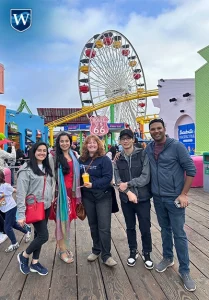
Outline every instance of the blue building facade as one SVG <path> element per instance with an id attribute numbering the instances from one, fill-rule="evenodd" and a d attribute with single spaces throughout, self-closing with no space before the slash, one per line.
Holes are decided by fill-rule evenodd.
<path id="1" fill-rule="evenodd" d="M 33 115 L 26 113 L 22 112 L 18 112 L 14 110 L 6 109 L 6 115 L 5 134 L 7 138 L 16 142 L 16 149 L 21 148 L 24 152 L 27 145 L 39 141 L 43 141 L 47 143 L 48 143 L 48 129 L 44 124 L 44 119 L 41 117 L 37 115 Z"/>

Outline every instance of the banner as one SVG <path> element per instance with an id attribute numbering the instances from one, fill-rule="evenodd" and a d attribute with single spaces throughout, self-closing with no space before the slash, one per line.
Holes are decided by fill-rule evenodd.
<path id="1" fill-rule="evenodd" d="M 183 143 L 187 149 L 191 156 L 195 154 L 195 124 L 193 123 L 190 124 L 182 125 L 178 126 L 178 137 L 179 141 Z"/>

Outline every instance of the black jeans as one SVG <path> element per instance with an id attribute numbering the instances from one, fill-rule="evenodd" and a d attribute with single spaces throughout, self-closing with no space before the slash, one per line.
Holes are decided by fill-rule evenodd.
<path id="1" fill-rule="evenodd" d="M 23 228 L 17 223 L 16 218 L 17 207 L 15 207 L 5 213 L 4 230 L 4 231 L 7 235 L 11 241 L 12 244 L 16 244 L 17 242 L 15 234 L 13 230 L 13 228 L 20 231 L 25 234 L 27 233 L 27 230 Z"/>
<path id="2" fill-rule="evenodd" d="M 111 255 L 110 251 L 111 249 L 111 232 L 110 230 L 111 226 L 111 222 L 112 200 L 111 192 L 109 190 L 105 193 L 101 191 L 103 193 L 102 197 L 96 195 L 91 192 L 86 191 L 82 193 L 82 201 L 84 205 L 86 212 L 90 228 L 92 238 L 93 242 L 92 253 L 97 255 L 101 254 L 102 259 L 104 263 Z"/>
<path id="3" fill-rule="evenodd" d="M 127 230 L 127 234 L 128 242 L 130 250 L 135 250 L 137 249 L 136 228 L 136 214 L 138 219 L 139 224 L 139 228 L 141 233 L 142 244 L 142 248 L 143 252 L 148 253 L 152 252 L 152 247 L 151 230 L 150 232 L 151 225 L 150 218 L 151 220 L 150 213 L 150 199 L 148 200 L 139 202 L 136 204 L 130 201 L 126 203 L 122 201 L 121 200 L 121 205 L 122 209 L 125 219 Z"/>
<path id="4" fill-rule="evenodd" d="M 50 210 L 50 208 L 49 208 L 45 210 L 45 219 L 41 221 L 34 223 L 33 222 L 34 230 L 34 239 L 30 244 L 26 250 L 26 252 L 29 256 L 32 252 L 33 254 L 33 259 L 38 260 L 42 246 L 42 245 L 48 241 L 49 235 L 47 226 Z"/>
<path id="5" fill-rule="evenodd" d="M 4 230 L 4 222 L 5 214 L 3 214 L 0 210 L 0 232 L 5 233 Z"/>

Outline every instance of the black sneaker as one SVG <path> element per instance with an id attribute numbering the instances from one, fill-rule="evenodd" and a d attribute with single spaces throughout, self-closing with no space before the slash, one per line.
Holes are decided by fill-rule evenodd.
<path id="1" fill-rule="evenodd" d="M 149 269 L 149 270 L 153 269 L 154 265 L 152 259 L 150 257 L 150 253 L 142 253 L 142 260 L 143 258 L 145 268 Z"/>
<path id="2" fill-rule="evenodd" d="M 138 258 L 139 254 L 138 250 L 131 250 L 130 253 L 130 255 L 127 260 L 127 265 L 132 267 L 135 266 L 137 258 Z"/>
<path id="3" fill-rule="evenodd" d="M 39 263 L 33 264 L 31 263 L 30 267 L 30 271 L 33 272 L 35 272 L 39 274 L 40 275 L 44 276 L 48 274 L 48 270 L 44 267 L 38 262 Z"/>
<path id="4" fill-rule="evenodd" d="M 23 251 L 21 254 L 20 252 L 17 256 L 17 258 L 19 263 L 19 267 L 21 272 L 26 275 L 30 273 L 30 269 L 28 265 L 29 261 L 29 258 L 25 258 L 23 255 Z"/>

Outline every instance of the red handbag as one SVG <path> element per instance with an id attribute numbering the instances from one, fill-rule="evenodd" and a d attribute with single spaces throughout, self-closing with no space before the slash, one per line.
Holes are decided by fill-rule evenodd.
<path id="1" fill-rule="evenodd" d="M 32 195 L 28 195 L 25 200 L 26 200 L 26 210 L 25 214 L 26 218 L 26 222 L 27 224 L 34 223 L 41 221 L 45 219 L 45 212 L 44 205 L 44 201 L 40 202 L 37 202 L 35 195 L 31 194 Z M 44 193 L 46 185 L 46 176 L 44 176 L 44 186 L 42 196 L 42 200 L 44 200 Z M 33 203 L 27 203 L 28 200 L 32 200 Z"/>

